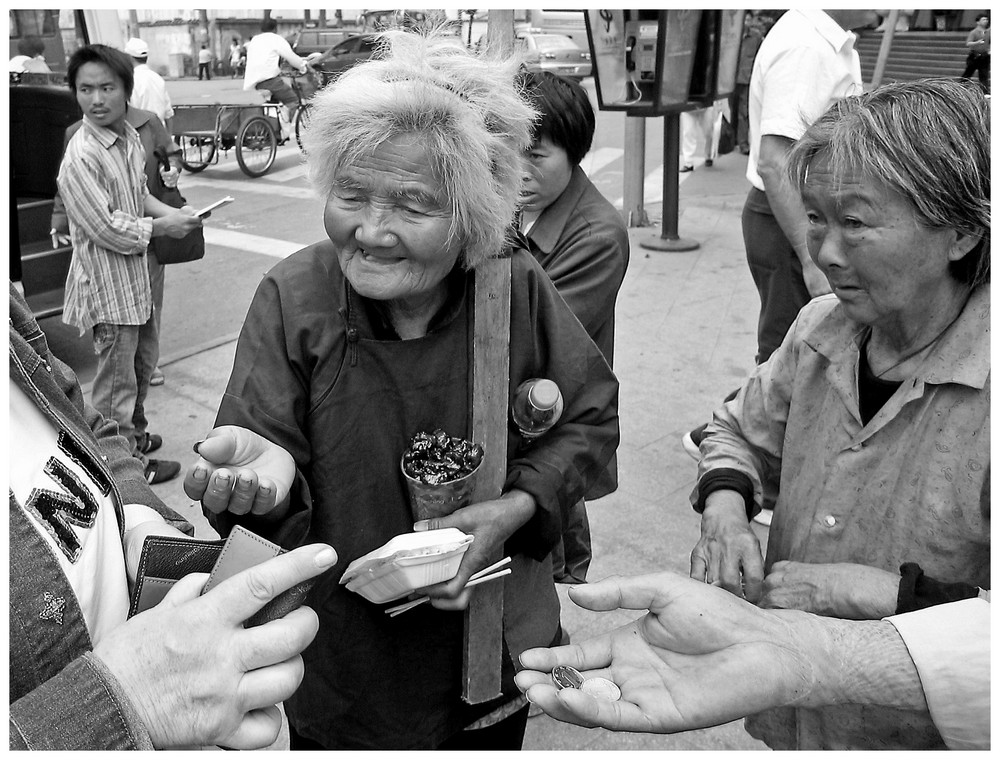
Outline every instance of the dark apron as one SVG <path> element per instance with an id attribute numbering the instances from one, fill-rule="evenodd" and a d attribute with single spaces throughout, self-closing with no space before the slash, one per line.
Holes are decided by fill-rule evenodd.
<path id="1" fill-rule="evenodd" d="M 320 635 L 304 654 L 306 675 L 299 691 L 284 704 L 296 732 L 329 748 L 432 748 L 494 708 L 497 702 L 471 707 L 461 701 L 463 613 L 439 611 L 427 603 L 392 619 L 382 611 L 390 604 L 376 605 L 338 584 L 346 565 L 397 535 L 411 531 L 413 521 L 398 461 L 412 434 L 442 428 L 450 435 L 466 437 L 468 413 L 468 310 L 465 302 L 450 321 L 423 338 L 403 341 L 374 339 L 367 310 L 352 292 L 345 315 L 348 331 L 347 351 L 336 382 L 310 413 L 308 421 L 314 468 L 305 473 L 315 508 L 309 541 L 328 541 L 339 552 L 338 564 L 312 592 L 309 603 L 320 616 Z M 513 666 L 505 651 L 505 691 L 511 688 Z"/>

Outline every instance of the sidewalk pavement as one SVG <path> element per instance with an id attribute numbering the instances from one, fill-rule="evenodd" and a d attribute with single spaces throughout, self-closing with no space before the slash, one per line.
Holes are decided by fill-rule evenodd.
<path id="1" fill-rule="evenodd" d="M 736 152 L 718 158 L 712 168 L 700 166 L 680 185 L 679 236 L 701 243 L 694 252 L 668 253 L 642 248 L 641 241 L 660 235 L 660 206 L 645 209 L 658 226 L 631 229 L 631 260 L 618 301 L 615 368 L 620 381 L 621 444 L 619 451 L 619 491 L 588 505 L 595 553 L 589 576 L 593 581 L 615 574 L 638 574 L 666 570 L 687 574 L 690 554 L 699 534 L 699 519 L 687 501 L 696 476 L 696 465 L 681 448 L 682 433 L 708 420 L 712 410 L 753 368 L 759 301 L 745 261 L 739 217 L 748 186 L 744 175 L 747 158 Z M 152 426 L 165 440 L 161 457 L 180 460 L 186 469 L 196 460 L 190 446 L 209 432 L 232 365 L 235 343 L 231 341 L 196 355 L 165 362 L 167 384 L 152 390 L 146 404 Z M 565 725 L 543 715 L 529 719 L 525 750 L 732 750 L 767 749 L 745 733 L 740 722 L 673 736 L 622 734 Z M 575 607 L 560 585 L 564 626 L 576 640 L 616 627 L 639 616 L 635 612 L 593 613 Z M 163 499 L 194 522 L 199 536 L 213 535 L 200 511 L 183 493 L 181 477 L 153 488 Z M 752 523 L 763 544 L 768 530 Z"/>

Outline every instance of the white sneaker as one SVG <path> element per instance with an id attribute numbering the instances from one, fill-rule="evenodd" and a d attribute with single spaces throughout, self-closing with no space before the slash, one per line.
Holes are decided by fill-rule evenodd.
<path id="1" fill-rule="evenodd" d="M 769 509 L 763 509 L 753 517 L 753 521 L 766 527 L 770 527 L 772 520 L 773 510 Z"/>
<path id="2" fill-rule="evenodd" d="M 697 461 L 700 461 L 701 456 L 699 446 L 694 441 L 690 432 L 686 432 L 682 438 L 682 445 L 686 453 L 692 458 Z"/>

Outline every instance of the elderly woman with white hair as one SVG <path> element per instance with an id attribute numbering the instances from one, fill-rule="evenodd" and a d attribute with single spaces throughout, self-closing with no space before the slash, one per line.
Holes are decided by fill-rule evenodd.
<path id="1" fill-rule="evenodd" d="M 618 444 L 617 381 L 597 348 L 531 255 L 507 242 L 519 197 L 522 150 L 530 145 L 534 113 L 516 88 L 516 61 L 481 59 L 459 47 L 409 33 L 389 32 L 379 56 L 348 71 L 316 98 L 305 144 L 312 183 L 326 200 L 324 219 L 329 239 L 309 246 L 271 268 L 257 290 L 240 337 L 232 374 L 216 422 L 184 484 L 223 535 L 237 522 L 287 547 L 326 539 L 343 559 L 315 587 L 307 601 L 320 615 L 318 639 L 304 654 L 305 676 L 299 691 L 286 704 L 292 749 L 520 749 L 528 710 L 512 679 L 520 651 L 559 640 L 559 607 L 548 556 L 560 534 L 564 512 L 587 492 Z M 470 321 L 476 267 L 498 255 L 511 258 L 510 394 L 526 378 L 547 377 L 559 384 L 566 405 L 556 428 L 529 442 L 508 422 L 506 483 L 497 498 L 468 506 L 434 522 L 436 527 L 457 527 L 475 536 L 454 580 L 428 589 L 433 601 L 396 618 L 337 583 L 348 563 L 415 527 L 398 465 L 412 435 L 437 428 L 464 438 L 469 423 Z M 469 705 L 462 700 L 463 609 L 474 589 L 462 591 L 466 581 L 501 548 L 514 559 L 504 590 L 502 695 L 488 703 Z"/>
<path id="2" fill-rule="evenodd" d="M 804 306 L 779 349 L 748 378 L 737 397 L 718 410 L 702 444 L 699 481 L 691 499 L 702 516 L 701 539 L 692 552 L 691 575 L 769 608 L 797 609 L 840 618 L 877 619 L 983 593 L 990 585 L 990 134 L 988 102 L 977 88 L 957 80 L 934 79 L 888 85 L 835 105 L 811 126 L 790 152 L 789 174 L 799 189 L 807 216 L 809 253 L 834 290 Z M 747 730 L 776 749 L 944 749 L 943 740 L 927 712 L 838 703 L 821 709 L 788 706 L 748 717 Z M 767 495 L 778 494 L 764 560 L 748 521 Z"/>

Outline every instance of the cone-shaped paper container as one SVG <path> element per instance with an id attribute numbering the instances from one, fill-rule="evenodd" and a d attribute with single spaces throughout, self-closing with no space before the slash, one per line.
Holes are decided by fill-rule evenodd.
<path id="1" fill-rule="evenodd" d="M 481 462 L 471 473 L 455 480 L 433 485 L 425 483 L 411 477 L 407 474 L 401 457 L 400 469 L 406 483 L 412 513 L 415 521 L 446 516 L 470 503 L 477 476 L 482 466 Z"/>

